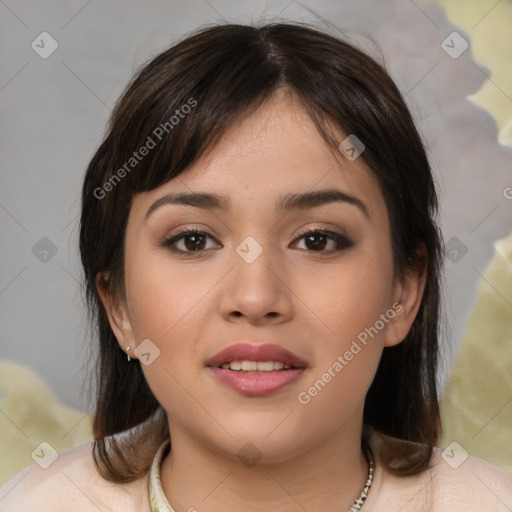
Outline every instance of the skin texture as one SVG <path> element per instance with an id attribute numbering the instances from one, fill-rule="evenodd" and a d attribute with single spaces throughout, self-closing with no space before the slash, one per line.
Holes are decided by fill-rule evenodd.
<path id="1" fill-rule="evenodd" d="M 142 341 L 149 338 L 161 354 L 143 370 L 150 387 L 168 415 L 172 450 L 162 463 L 161 478 L 164 491 L 176 510 L 194 507 L 206 512 L 221 510 L 298 510 L 300 505 L 308 510 L 348 509 L 365 484 L 368 468 L 360 448 L 364 398 L 374 376 L 383 349 L 403 341 L 417 313 L 424 287 L 424 272 L 412 273 L 401 281 L 394 279 L 388 211 L 376 179 L 360 157 L 352 161 L 329 150 L 304 110 L 293 98 L 281 92 L 225 135 L 219 144 L 178 177 L 152 191 L 136 195 L 132 203 L 125 240 L 125 268 L 126 300 L 116 302 L 103 288 L 99 290 L 122 351 L 131 346 L 130 356 Z M 239 341 L 279 344 L 308 362 L 308 368 L 298 380 L 271 396 L 248 398 L 220 384 L 205 365 L 207 359 L 226 347 Z M 297 394 L 308 389 L 348 349 L 359 333 L 371 326 L 397 302 L 402 308 L 307 405 L 298 402 Z M 281 212 L 275 206 L 282 195 L 334 188 L 358 197 L 367 207 L 370 219 L 355 205 L 337 202 L 302 211 Z M 208 192 L 228 196 L 232 204 L 229 212 L 178 205 L 161 205 L 145 220 L 147 209 L 158 199 L 169 192 Z M 160 244 L 184 228 L 196 228 L 211 235 L 197 242 L 203 252 L 192 252 L 191 239 L 178 241 L 173 247 L 191 251 L 179 254 Z M 306 227 L 343 233 L 355 244 L 335 253 L 336 241 L 319 236 L 317 247 L 298 232 Z M 254 262 L 248 264 L 235 250 L 250 235 L 264 250 Z M 260 457 L 256 464 L 247 468 L 236 454 L 249 442 L 257 448 Z"/>

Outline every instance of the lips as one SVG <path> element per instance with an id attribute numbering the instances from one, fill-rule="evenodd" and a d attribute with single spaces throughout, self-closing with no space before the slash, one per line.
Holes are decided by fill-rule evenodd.
<path id="1" fill-rule="evenodd" d="M 288 350 L 276 344 L 265 344 L 259 345 L 241 342 L 230 346 L 220 351 L 206 362 L 206 366 L 217 382 L 237 393 L 246 397 L 262 397 L 275 394 L 296 382 L 307 370 L 307 363 L 303 360 Z M 264 370 L 255 369 L 243 370 L 244 365 L 254 369 L 254 362 L 258 363 L 257 367 L 261 364 Z M 229 363 L 233 363 L 229 366 L 243 367 L 239 370 L 224 367 Z M 268 372 L 268 367 L 272 361 L 276 368 Z"/>
<path id="2" fill-rule="evenodd" d="M 262 344 L 258 345 L 242 342 L 230 346 L 220 351 L 206 362 L 206 366 L 213 367 L 220 367 L 224 364 L 236 361 L 254 361 L 258 362 L 271 361 L 281 362 L 294 368 L 303 368 L 307 367 L 307 362 L 300 358 L 288 350 L 276 344 Z"/>

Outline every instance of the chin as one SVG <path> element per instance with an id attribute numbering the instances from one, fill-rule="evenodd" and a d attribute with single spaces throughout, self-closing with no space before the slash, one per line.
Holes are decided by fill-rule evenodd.
<path id="1" fill-rule="evenodd" d="M 280 433 L 276 431 L 272 432 L 278 422 L 271 428 L 269 429 L 261 429 L 249 428 L 244 431 L 240 431 L 235 435 L 229 439 L 228 443 L 216 443 L 216 450 L 230 457 L 240 461 L 249 467 L 255 464 L 272 464 L 284 462 L 293 458 L 308 449 L 303 442 L 287 429 L 283 429 Z"/>

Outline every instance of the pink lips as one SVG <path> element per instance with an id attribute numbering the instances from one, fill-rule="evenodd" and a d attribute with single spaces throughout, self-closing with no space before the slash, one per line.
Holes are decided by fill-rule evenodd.
<path id="1" fill-rule="evenodd" d="M 307 367 L 307 363 L 291 352 L 278 345 L 272 344 L 257 345 L 245 343 L 238 343 L 224 349 L 208 360 L 206 364 L 218 380 L 232 389 L 246 396 L 263 396 L 277 392 L 300 377 Z M 293 367 L 289 369 L 269 372 L 260 372 L 254 371 L 246 372 L 220 368 L 223 364 L 235 361 L 277 361 Z"/>
<path id="2" fill-rule="evenodd" d="M 302 360 L 296 355 L 280 346 L 275 344 L 267 344 L 257 345 L 245 343 L 237 343 L 222 350 L 207 361 L 206 366 L 219 367 L 226 363 L 245 360 L 254 361 L 278 361 L 298 368 L 302 368 L 307 366 L 306 362 Z"/>

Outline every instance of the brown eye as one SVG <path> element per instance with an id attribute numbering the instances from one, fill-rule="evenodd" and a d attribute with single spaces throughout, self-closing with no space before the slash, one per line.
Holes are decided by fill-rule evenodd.
<path id="1" fill-rule="evenodd" d="M 344 235 L 332 231 L 313 229 L 307 229 L 300 233 L 300 235 L 297 240 L 305 239 L 303 240 L 307 250 L 314 252 L 336 252 L 350 247 L 354 245 L 354 242 Z M 330 249 L 324 250 L 329 244 L 330 241 L 331 245 Z"/>
<path id="2" fill-rule="evenodd" d="M 205 250 L 206 243 L 207 239 L 214 239 L 207 233 L 196 230 L 186 230 L 177 234 L 170 238 L 164 240 L 161 245 L 169 249 L 174 252 L 181 252 L 185 253 L 190 252 L 201 252 Z M 179 248 L 177 246 L 182 242 L 183 242 Z"/>

